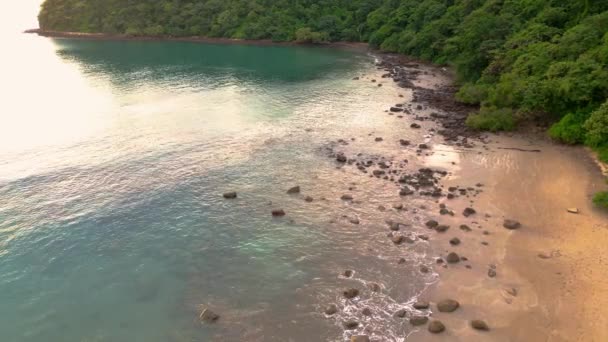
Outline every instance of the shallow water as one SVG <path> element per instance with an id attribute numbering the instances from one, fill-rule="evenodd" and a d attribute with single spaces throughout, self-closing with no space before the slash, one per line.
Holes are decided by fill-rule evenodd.
<path id="1" fill-rule="evenodd" d="M 399 138 L 422 142 L 425 138 L 405 130 L 383 111 L 405 92 L 386 81 L 382 88 L 368 80 L 373 77 L 380 79 L 372 56 L 362 52 L 321 48 L 208 45 L 179 42 L 92 42 L 19 36 L 2 71 L 13 83 L 5 85 L 0 131 L 0 303 L 2 341 L 292 341 L 343 340 L 358 331 L 389 340 L 402 341 L 411 330 L 403 319 L 392 318 L 393 312 L 409 305 L 436 275 L 418 273 L 418 265 L 431 262 L 426 242 L 396 248 L 387 237 L 386 218 L 412 223 L 412 232 L 421 231 L 424 217 L 414 210 L 379 212 L 376 207 L 399 201 L 395 186 L 342 167 L 327 156 L 326 147 L 335 146 L 338 139 L 356 139 L 342 149 L 355 153 L 392 155 L 396 158 L 416 158 L 413 149 L 399 149 Z M 203 303 L 223 316 L 215 325 L 201 324 L 197 319 Z M 361 298 L 347 303 L 341 298 L 342 289 L 354 286 L 362 290 Z M 362 323 L 357 331 L 343 332 L 342 321 L 354 317 Z M 337 303 L 341 313 L 330 319 L 321 313 L 328 303 Z M 270 210 L 281 207 L 287 212 L 286 218 L 272 219 Z M 302 195 L 286 195 L 287 188 L 300 184 Z M 237 190 L 238 200 L 224 200 L 221 193 Z M 340 195 L 349 192 L 356 198 L 352 204 L 340 200 Z M 338 276 L 346 269 L 356 270 L 352 280 Z M 374 309 L 371 318 L 360 314 L 365 306 Z M 422 199 L 411 199 L 410 208 L 426 203 Z M 383 289 L 377 293 L 367 289 L 374 282 Z M 357 216 L 362 224 L 352 225 L 347 218 Z M 308 194 L 316 199 L 310 204 L 302 199 Z M 403 266 L 395 263 L 400 256 L 408 260 Z M 373 142 L 380 133 L 387 143 Z M 366 76 L 365 81 L 351 81 L 354 76 Z"/>

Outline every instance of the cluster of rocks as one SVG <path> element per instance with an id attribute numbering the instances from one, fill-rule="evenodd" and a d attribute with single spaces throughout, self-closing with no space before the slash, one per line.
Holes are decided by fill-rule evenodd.
<path id="1" fill-rule="evenodd" d="M 458 89 L 456 86 L 450 85 L 441 86 L 437 89 L 430 89 L 418 86 L 414 83 L 421 74 L 426 74 L 429 72 L 420 70 L 420 65 L 417 63 L 412 63 L 403 56 L 391 54 L 383 54 L 382 61 L 377 64 L 378 69 L 386 71 L 382 78 L 391 78 L 399 87 L 413 90 L 413 97 L 412 102 L 427 104 L 449 115 L 440 113 L 433 113 L 427 117 L 417 117 L 418 120 L 431 120 L 439 123 L 443 128 L 437 132 L 441 135 L 448 141 L 458 141 L 461 137 L 459 144 L 468 145 L 468 138 L 473 137 L 480 137 L 477 132 L 468 128 L 465 123 L 467 117 L 469 113 L 477 109 L 477 107 L 464 104 L 455 101 L 455 95 Z M 403 105 L 399 104 L 390 109 L 393 113 L 400 112 L 409 113 L 405 110 L 401 110 Z M 416 105 L 417 110 L 423 109 L 422 105 Z"/>

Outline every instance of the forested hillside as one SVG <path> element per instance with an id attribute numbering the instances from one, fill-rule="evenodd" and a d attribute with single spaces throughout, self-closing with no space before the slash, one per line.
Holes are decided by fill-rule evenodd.
<path id="1" fill-rule="evenodd" d="M 566 143 L 585 143 L 597 149 L 604 160 L 608 161 L 608 0 L 172 0 L 47 0 L 43 5 L 39 18 L 41 28 L 48 30 L 140 35 L 198 36 L 309 42 L 340 41 L 364 41 L 381 49 L 415 56 L 438 63 L 451 64 L 457 72 L 462 87 L 457 97 L 460 101 L 482 105 L 480 113 L 469 117 L 468 123 L 473 127 L 492 130 L 511 129 L 522 119 L 536 118 L 557 122 L 550 130 L 551 136 Z"/>

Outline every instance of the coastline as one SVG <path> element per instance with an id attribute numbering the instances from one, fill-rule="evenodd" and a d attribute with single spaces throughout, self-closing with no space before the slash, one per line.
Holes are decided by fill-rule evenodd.
<path id="1" fill-rule="evenodd" d="M 292 41 L 286 42 L 278 42 L 267 39 L 261 40 L 252 40 L 196 36 L 186 37 L 162 36 L 133 36 L 122 34 L 88 33 L 73 32 L 51 31 L 39 29 L 29 29 L 22 32 L 26 34 L 36 34 L 42 37 L 52 38 L 85 40 L 100 41 L 173 41 L 212 44 L 235 45 L 270 46 L 296 46 L 319 47 L 325 47 L 349 49 L 360 50 L 368 50 L 368 44 L 359 42 L 330 42 L 321 44 L 305 43 L 300 43 Z"/>

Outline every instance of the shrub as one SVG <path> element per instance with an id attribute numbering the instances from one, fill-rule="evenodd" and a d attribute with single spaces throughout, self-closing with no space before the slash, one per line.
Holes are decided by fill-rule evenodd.
<path id="1" fill-rule="evenodd" d="M 585 119 L 579 114 L 567 114 L 558 122 L 551 126 L 548 132 L 550 137 L 561 142 L 569 144 L 576 144 L 584 142 L 585 138 L 585 130 L 582 125 Z"/>
<path id="2" fill-rule="evenodd" d="M 592 112 L 590 117 L 585 121 L 584 126 L 588 131 L 586 139 L 586 143 L 591 146 L 595 146 L 596 147 L 604 144 L 608 144 L 608 101 L 606 101 L 600 108 Z"/>
<path id="3" fill-rule="evenodd" d="M 456 99 L 460 102 L 468 104 L 479 104 L 487 98 L 488 94 L 487 88 L 481 85 L 472 84 L 470 83 L 465 83 L 459 90 L 456 95 Z"/>
<path id="4" fill-rule="evenodd" d="M 516 123 L 511 109 L 503 108 L 504 109 L 488 108 L 482 108 L 479 113 L 469 115 L 466 121 L 467 126 L 479 130 L 485 130 L 494 132 L 501 131 L 510 131 L 515 129 Z"/>
<path id="5" fill-rule="evenodd" d="M 602 162 L 608 164 L 608 144 L 600 146 L 598 146 L 593 149 L 597 152 L 598 159 Z"/>
<path id="6" fill-rule="evenodd" d="M 316 44 L 320 43 L 327 42 L 329 37 L 326 33 L 317 32 L 313 31 L 308 27 L 298 29 L 295 33 L 295 38 L 296 42 L 301 43 L 312 43 Z"/>
<path id="7" fill-rule="evenodd" d="M 601 208 L 608 209 L 608 191 L 606 191 L 602 192 L 596 193 L 593 199 L 594 204 Z"/>

